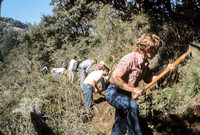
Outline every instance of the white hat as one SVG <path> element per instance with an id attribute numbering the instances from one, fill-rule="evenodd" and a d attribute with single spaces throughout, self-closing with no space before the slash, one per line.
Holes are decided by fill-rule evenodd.
<path id="1" fill-rule="evenodd" d="M 105 64 L 102 60 L 100 63 L 100 64 L 104 65 Z"/>

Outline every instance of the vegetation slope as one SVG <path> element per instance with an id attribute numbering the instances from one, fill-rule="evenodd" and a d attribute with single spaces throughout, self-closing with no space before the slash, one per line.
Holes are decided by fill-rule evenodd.
<path id="1" fill-rule="evenodd" d="M 112 64 L 112 60 L 111 55 L 115 55 L 119 59 L 125 54 L 131 52 L 138 37 L 144 33 L 154 33 L 161 37 L 163 44 L 156 58 L 151 61 L 151 68 L 156 71 L 176 59 L 188 49 L 188 43 L 195 42 L 199 42 L 199 2 L 188 2 L 184 1 L 175 3 L 158 1 L 142 1 L 138 2 L 134 1 L 130 2 L 124 1 L 105 1 L 81 0 L 73 1 L 53 0 L 50 4 L 54 7 L 52 16 L 44 16 L 38 25 L 25 28 L 19 33 L 19 30 L 15 31 L 11 28 L 5 28 L 5 21 L 1 22 L 1 53 L 1 57 L 0 106 L 0 128 L 1 134 L 37 134 L 36 129 L 33 124 L 30 113 L 36 110 L 42 114 L 42 119 L 55 134 L 109 134 L 112 126 L 114 115 L 114 110 L 100 95 L 96 95 L 95 103 L 96 109 L 92 118 L 85 119 L 81 112 L 84 101 L 84 96 L 79 84 L 71 84 L 64 75 L 59 79 L 55 78 L 49 73 L 43 76 L 40 70 L 45 65 L 49 67 L 49 71 L 54 67 L 59 67 L 63 61 L 68 62 L 76 54 L 80 60 L 87 58 L 95 58 L 99 61 L 104 60 L 109 68 Z M 140 107 L 140 120 L 144 134 L 198 134 L 200 130 L 199 126 L 199 108 L 200 102 L 198 98 L 199 96 L 200 82 L 199 61 L 190 57 L 186 59 L 171 73 L 166 76 L 155 85 L 151 90 L 148 95 L 142 97 L 137 101 Z M 11 38 L 6 38 L 6 36 L 8 29 L 10 29 Z M 13 41 L 11 37 L 16 37 Z M 16 36 L 13 36 L 14 32 Z"/>

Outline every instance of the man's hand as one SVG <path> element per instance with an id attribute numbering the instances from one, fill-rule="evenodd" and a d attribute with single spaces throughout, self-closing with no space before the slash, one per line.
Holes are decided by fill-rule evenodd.
<path id="1" fill-rule="evenodd" d="M 168 64 L 168 68 L 170 68 L 170 70 L 174 70 L 175 68 L 174 64 Z"/>
<path id="2" fill-rule="evenodd" d="M 139 87 L 137 87 L 133 89 L 133 91 L 136 95 L 137 94 L 141 95 L 143 93 L 144 89 L 145 88 Z"/>
<path id="3" fill-rule="evenodd" d="M 96 89 L 95 87 L 95 93 L 99 92 L 98 91 L 97 87 Z"/>
<path id="4" fill-rule="evenodd" d="M 132 95 L 132 99 L 135 99 L 142 95 L 145 91 L 144 92 L 144 88 L 140 87 L 136 87 L 138 88 L 134 88 L 132 92 L 133 92 Z"/>

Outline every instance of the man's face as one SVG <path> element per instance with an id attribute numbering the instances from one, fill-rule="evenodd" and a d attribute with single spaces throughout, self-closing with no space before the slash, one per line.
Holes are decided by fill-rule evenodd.
<path id="1" fill-rule="evenodd" d="M 100 64 L 100 67 L 103 68 L 104 66 L 104 64 Z"/>
<path id="2" fill-rule="evenodd" d="M 154 49 L 150 49 L 152 50 L 146 52 L 146 55 L 148 59 L 152 59 L 157 53 L 158 52 Z"/>
<path id="3" fill-rule="evenodd" d="M 98 62 L 95 60 L 93 60 L 93 64 L 96 64 Z"/>

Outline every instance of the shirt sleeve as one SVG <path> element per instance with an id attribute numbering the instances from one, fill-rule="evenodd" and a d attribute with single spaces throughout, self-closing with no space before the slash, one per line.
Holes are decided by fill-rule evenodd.
<path id="1" fill-rule="evenodd" d="M 77 71 L 77 67 L 78 63 L 79 62 L 75 61 L 72 68 L 72 71 Z"/>
<path id="2" fill-rule="evenodd" d="M 51 70 L 53 72 L 57 70 L 58 69 L 54 68 Z"/>
<path id="3" fill-rule="evenodd" d="M 136 57 L 137 61 L 138 62 L 134 63 L 135 64 L 139 65 L 143 63 L 144 61 L 142 57 L 142 55 L 137 55 L 137 59 Z"/>
<path id="4" fill-rule="evenodd" d="M 92 62 L 86 69 L 86 72 L 87 74 L 92 66 Z"/>
<path id="5" fill-rule="evenodd" d="M 126 59 L 122 58 L 119 62 L 115 68 L 115 70 L 121 72 L 119 73 L 125 74 L 127 72 L 129 64 L 129 61 Z"/>

